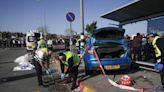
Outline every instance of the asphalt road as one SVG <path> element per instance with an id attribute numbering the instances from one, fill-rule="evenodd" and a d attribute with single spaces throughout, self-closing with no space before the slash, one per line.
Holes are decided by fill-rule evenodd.
<path id="1" fill-rule="evenodd" d="M 18 57 L 26 54 L 26 50 L 23 48 L 11 48 L 13 49 L 9 49 L 1 50 L 0 53 L 0 91 L 3 92 L 34 92 L 38 87 L 37 88 L 37 83 L 35 75 L 35 73 L 32 69 L 32 71 L 13 71 L 13 68 L 18 65 L 14 63 L 14 60 Z"/>
<path id="2" fill-rule="evenodd" d="M 28 71 L 12 71 L 13 67 L 17 66 L 16 65 L 14 62 L 14 60 L 18 57 L 23 55 L 26 54 L 26 50 L 23 48 L 14 48 L 10 49 L 0 50 L 0 92 L 36 92 L 36 90 L 40 90 L 37 92 L 68 92 L 70 91 L 68 86 L 58 83 L 57 85 L 53 84 L 50 85 L 46 87 L 39 87 L 37 86 L 37 82 L 36 75 L 34 70 Z M 133 80 L 134 84 L 133 86 L 137 88 L 141 88 L 144 87 L 149 88 L 144 91 L 145 92 L 153 92 L 153 88 L 159 85 L 160 85 L 160 78 L 158 73 L 144 70 L 139 70 L 133 69 L 135 70 L 127 71 L 108 71 L 107 74 L 109 78 L 115 81 L 119 81 L 122 76 L 126 74 L 127 75 L 129 75 Z M 116 87 L 111 86 L 109 82 L 104 77 L 101 71 L 97 72 L 96 72 L 91 75 L 86 76 L 84 72 L 84 64 L 81 64 L 80 68 L 79 69 L 79 79 L 91 86 L 98 92 L 135 92 L 133 91 L 129 91 L 120 89 Z M 44 80 L 49 81 L 50 79 L 52 83 L 52 77 L 51 77 L 44 75 Z M 59 47 L 53 51 L 57 52 L 60 51 Z M 55 77 L 57 76 L 56 74 Z"/>

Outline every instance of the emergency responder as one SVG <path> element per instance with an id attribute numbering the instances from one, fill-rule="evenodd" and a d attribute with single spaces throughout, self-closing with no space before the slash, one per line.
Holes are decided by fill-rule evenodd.
<path id="1" fill-rule="evenodd" d="M 80 59 L 78 55 L 70 51 L 66 51 L 65 53 L 59 53 L 59 58 L 61 69 L 61 79 L 64 79 L 64 77 L 66 74 L 70 74 L 69 75 L 67 79 L 67 83 L 71 82 L 71 78 L 73 78 L 73 80 L 71 90 L 73 90 L 79 86 L 77 85 L 76 85 L 78 74 L 78 68 L 80 64 Z M 64 71 L 65 66 L 67 66 L 68 67 L 66 71 Z"/>
<path id="2" fill-rule="evenodd" d="M 76 47 L 78 48 L 77 53 L 80 54 L 80 44 L 81 40 L 80 37 L 78 37 L 76 43 Z"/>
<path id="3" fill-rule="evenodd" d="M 32 44 L 32 47 L 33 49 L 31 53 L 32 57 L 32 64 L 34 64 L 34 60 L 35 52 L 37 49 L 37 44 L 38 46 L 37 41 L 35 37 L 34 40 Z M 31 62 L 31 61 L 30 60 L 30 62 Z"/>
<path id="4" fill-rule="evenodd" d="M 34 41 L 32 45 L 33 49 L 32 54 L 33 59 L 32 60 L 35 67 L 36 72 L 38 80 L 38 84 L 39 86 L 43 85 L 42 76 L 41 77 L 42 73 L 42 68 L 38 61 L 38 58 L 35 57 L 37 48 L 37 40 L 35 38 Z"/>
<path id="5" fill-rule="evenodd" d="M 47 49 L 47 43 L 44 39 L 43 36 L 40 36 L 40 39 L 38 43 L 37 50 L 41 49 L 45 49 L 45 47 L 47 51 L 48 47 Z M 47 60 L 45 64 L 47 69 L 49 68 L 49 60 Z M 47 70 L 46 73 L 48 73 Z"/>
<path id="6" fill-rule="evenodd" d="M 47 71 L 49 69 L 49 65 L 48 67 L 49 63 L 48 65 L 49 61 L 50 56 L 51 58 L 52 52 L 53 51 L 46 49 L 48 48 L 41 48 L 37 50 L 36 50 L 34 62 L 34 64 L 36 71 L 38 79 L 38 84 L 39 86 L 43 85 L 42 74 L 42 67 L 46 69 Z"/>
<path id="7" fill-rule="evenodd" d="M 50 39 L 47 40 L 47 45 L 48 49 L 52 50 L 53 48 L 53 41 Z"/>
<path id="8" fill-rule="evenodd" d="M 163 90 L 162 92 L 164 91 L 164 72 L 163 66 L 164 62 L 164 39 L 159 37 L 157 34 L 156 34 L 151 33 L 147 35 L 147 39 L 150 44 L 151 42 L 153 46 L 155 51 L 156 61 L 157 63 L 155 65 L 155 69 L 159 71 L 160 72 L 161 82 L 162 86 L 159 86 L 161 87 L 157 89 Z"/>
<path id="9" fill-rule="evenodd" d="M 44 36 L 41 36 L 39 41 L 38 44 L 37 49 L 42 48 L 47 48 L 47 44 L 43 37 Z"/>

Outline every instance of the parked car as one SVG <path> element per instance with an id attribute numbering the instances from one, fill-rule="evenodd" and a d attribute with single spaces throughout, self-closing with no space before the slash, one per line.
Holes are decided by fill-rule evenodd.
<path id="1" fill-rule="evenodd" d="M 94 49 L 97 53 L 102 65 L 105 70 L 113 70 L 126 69 L 130 69 L 132 61 L 131 60 L 127 50 L 127 43 L 124 37 L 125 30 L 120 28 L 110 27 L 105 27 L 103 28 L 97 29 L 93 31 L 93 33 L 89 39 L 86 44 L 87 47 L 89 47 L 87 52 L 84 55 L 83 59 L 85 63 L 85 73 L 88 74 L 89 74 L 94 70 L 100 69 L 98 63 L 98 62 L 93 52 Z"/>

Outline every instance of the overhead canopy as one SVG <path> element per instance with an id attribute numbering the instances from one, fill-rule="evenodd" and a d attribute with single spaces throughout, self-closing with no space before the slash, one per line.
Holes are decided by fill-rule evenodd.
<path id="1" fill-rule="evenodd" d="M 152 18 L 158 17 L 164 15 L 164 0 L 135 0 L 135 2 L 133 2 L 127 5 L 115 10 L 105 14 L 100 17 L 102 17 L 108 19 L 109 19 L 120 22 L 121 26 L 122 25 L 135 22 L 145 20 Z"/>

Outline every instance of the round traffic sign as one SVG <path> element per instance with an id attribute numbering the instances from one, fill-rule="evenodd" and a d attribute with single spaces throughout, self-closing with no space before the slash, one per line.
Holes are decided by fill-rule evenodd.
<path id="1" fill-rule="evenodd" d="M 72 22 L 75 20 L 75 16 L 74 13 L 70 12 L 69 11 L 66 15 L 66 17 L 67 21 Z"/>

